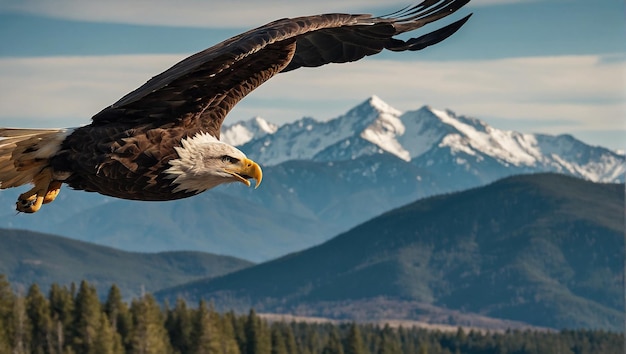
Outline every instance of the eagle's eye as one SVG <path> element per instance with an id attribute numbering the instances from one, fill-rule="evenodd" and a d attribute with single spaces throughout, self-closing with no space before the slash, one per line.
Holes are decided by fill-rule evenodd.
<path id="1" fill-rule="evenodd" d="M 231 156 L 225 155 L 224 154 L 221 158 L 223 162 L 227 162 L 233 164 L 239 162 L 239 159 L 236 158 Z"/>

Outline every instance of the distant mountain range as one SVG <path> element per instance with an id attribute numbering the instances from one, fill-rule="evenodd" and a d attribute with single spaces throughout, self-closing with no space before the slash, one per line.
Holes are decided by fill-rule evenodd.
<path id="1" fill-rule="evenodd" d="M 214 302 L 218 308 L 246 310 L 253 306 L 259 311 L 351 319 L 407 319 L 429 322 L 486 327 L 530 325 L 554 328 L 582 328 L 623 330 L 624 302 L 624 185 L 596 183 L 557 174 L 538 174 L 510 177 L 486 186 L 452 194 L 428 198 L 388 212 L 318 246 L 216 278 L 195 281 L 156 293 L 161 300 L 182 297 L 194 301 L 203 298 Z"/>
<path id="2" fill-rule="evenodd" d="M 197 250 L 234 256 L 255 261 L 263 261 L 315 245 L 389 210 L 425 197 L 480 186 L 506 176 L 523 173 L 558 172 L 600 182 L 623 182 L 626 171 L 624 155 L 599 147 L 589 146 L 569 135 L 554 136 L 513 132 L 496 129 L 479 120 L 428 107 L 402 113 L 374 96 L 340 116 L 324 122 L 306 118 L 280 126 L 275 126 L 260 118 L 223 127 L 222 139 L 236 145 L 264 167 L 264 182 L 258 190 L 244 188 L 240 185 L 228 185 L 181 201 L 156 203 L 122 201 L 88 193 L 63 191 L 56 202 L 35 215 L 15 215 L 14 202 L 21 190 L 5 190 L 0 193 L 0 227 L 25 229 L 57 234 L 132 251 Z"/>
<path id="3" fill-rule="evenodd" d="M 626 170 L 624 156 L 605 148 L 589 146 L 569 135 L 552 136 L 543 134 L 532 134 L 501 130 L 490 126 L 481 120 L 456 114 L 449 110 L 440 110 L 425 106 L 417 110 L 403 113 L 389 105 L 375 95 L 340 117 L 324 122 L 306 118 L 277 127 L 258 117 L 251 120 L 224 127 L 223 140 L 234 145 L 239 145 L 251 156 L 267 165 L 275 165 L 292 160 L 332 161 L 354 160 L 360 157 L 386 153 L 422 168 L 447 169 L 456 166 L 478 176 L 485 176 L 485 169 L 500 167 L 506 172 L 493 172 L 505 175 L 539 171 L 564 173 L 591 180 L 603 182 L 623 181 Z"/>
<path id="4" fill-rule="evenodd" d="M 162 288 L 176 285 L 197 279 L 218 276 L 250 266 L 250 262 L 236 258 L 191 251 L 165 252 L 152 254 L 140 253 L 132 253 L 57 236 L 21 230 L 0 229 L 0 274 L 4 274 L 15 288 L 23 294 L 27 291 L 31 284 L 35 283 L 45 292 L 54 283 L 61 285 L 79 284 L 81 280 L 86 280 L 97 289 L 100 296 L 105 298 L 112 284 L 116 284 L 121 290 L 124 297 L 128 299 L 142 295 L 142 291 L 152 292 Z"/>

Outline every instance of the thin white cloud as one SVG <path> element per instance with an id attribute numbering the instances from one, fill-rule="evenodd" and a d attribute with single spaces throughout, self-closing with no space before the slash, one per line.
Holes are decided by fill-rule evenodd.
<path id="1" fill-rule="evenodd" d="M 92 1 L 88 0 L 9 0 L 0 2 L 0 12 L 15 12 L 64 19 L 85 21 L 151 25 L 202 27 L 227 27 L 250 28 L 283 17 L 291 17 L 332 12 L 374 12 L 378 14 L 382 6 L 380 0 L 349 0 L 337 1 L 333 0 L 305 1 L 269 0 L 261 2 L 250 0 L 216 1 L 196 0 L 175 1 L 167 0 L 136 0 L 132 1 L 122 0 Z M 474 6 L 538 1 L 536 0 L 473 0 L 470 6 Z M 404 8 L 411 1 L 393 0 L 384 2 L 384 8 L 392 10 Z"/>
<path id="2" fill-rule="evenodd" d="M 55 57 L 31 58 L 0 58 L 0 125 L 8 121 L 12 122 L 24 119 L 35 121 L 39 120 L 45 127 L 57 127 L 56 121 L 73 122 L 77 125 L 87 124 L 91 116 L 119 99 L 122 95 L 140 85 L 153 75 L 166 69 L 170 63 L 180 60 L 181 56 L 169 55 L 139 55 L 135 56 Z"/>
<path id="3" fill-rule="evenodd" d="M 399 62 L 380 60 L 369 60 L 343 65 L 329 65 L 322 68 L 299 70 L 277 76 L 255 91 L 232 112 L 228 122 L 260 115 L 279 124 L 308 114 L 321 119 L 332 118 L 373 94 L 377 94 L 393 106 L 403 110 L 416 109 L 423 104 L 452 109 L 461 114 L 533 122 L 542 121 L 558 123 L 520 127 L 521 131 L 557 133 L 596 130 L 625 130 L 624 115 L 626 111 L 623 61 L 603 61 L 599 56 L 561 56 L 474 61 L 416 62 Z M 182 58 L 176 55 L 125 55 L 121 56 L 91 57 L 9 58 L 0 59 L 0 125 L 19 123 L 20 119 L 27 121 L 39 120 L 42 127 L 59 126 L 59 122 L 71 121 L 72 125 L 87 124 L 91 116 Z"/>
<path id="4" fill-rule="evenodd" d="M 512 119 L 526 118 L 577 122 L 577 129 L 583 128 L 604 129 L 617 127 L 624 128 L 625 90 L 623 78 L 624 62 L 603 63 L 598 56 L 563 56 L 473 61 L 415 62 L 401 62 L 370 60 L 344 65 L 327 66 L 322 70 L 301 70 L 274 78 L 254 93 L 256 98 L 270 100 L 274 97 L 279 97 L 283 100 L 307 100 L 313 102 L 344 100 L 352 101 L 376 93 L 401 110 L 414 109 L 419 102 L 441 108 L 448 107 L 460 113 L 483 117 L 496 117 Z"/>
<path id="5" fill-rule="evenodd" d="M 289 1 L 273 0 L 260 2 L 248 0 L 220 1 L 188 0 L 183 2 L 164 0 L 138 0 L 132 1 L 120 0 L 98 1 L 64 0 L 53 1 L 41 0 L 23 0 L 9 2 L 1 5 L 0 9 L 34 14 L 58 18 L 102 22 L 179 26 L 206 27 L 251 27 L 271 21 L 278 18 L 298 16 L 329 12 L 363 11 L 381 6 L 379 1 L 370 0 L 318 1 Z M 386 4 L 391 7 L 396 3 L 398 8 L 404 7 L 407 2 L 397 1 Z"/>
<path id="6" fill-rule="evenodd" d="M 520 3 L 526 3 L 539 2 L 543 1 L 545 2 L 550 0 L 472 0 L 469 6 L 485 6 L 500 5 L 504 5 Z"/>

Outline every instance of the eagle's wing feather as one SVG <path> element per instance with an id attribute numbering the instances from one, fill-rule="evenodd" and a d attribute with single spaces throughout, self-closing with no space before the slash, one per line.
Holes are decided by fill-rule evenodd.
<path id="1" fill-rule="evenodd" d="M 315 67 L 330 63 L 339 63 L 355 61 L 369 55 L 377 54 L 384 49 L 395 51 L 415 51 L 437 43 L 445 39 L 454 33 L 468 20 L 469 15 L 445 27 L 417 38 L 413 38 L 406 41 L 400 40 L 392 37 L 403 33 L 414 30 L 448 15 L 454 12 L 470 1 L 468 0 L 427 0 L 420 4 L 382 17 L 373 17 L 369 15 L 353 16 L 355 24 L 324 28 L 298 36 L 296 53 L 284 72 L 296 69 L 300 67 Z"/>
<path id="2" fill-rule="evenodd" d="M 470 0 L 426 0 L 420 4 L 384 17 L 374 17 L 367 15 L 329 14 L 278 20 L 241 34 L 191 56 L 151 79 L 143 85 L 93 117 L 93 125 L 117 122 L 130 126 L 146 124 L 158 126 L 180 125 L 191 131 L 202 129 L 217 137 L 223 120 L 228 112 L 246 95 L 277 73 L 296 69 L 300 67 L 313 67 L 326 64 L 354 61 L 387 49 L 395 51 L 418 50 L 441 41 L 453 33 L 466 21 L 467 17 L 436 31 L 405 41 L 393 38 L 395 35 L 416 29 L 450 14 L 465 5 Z"/>

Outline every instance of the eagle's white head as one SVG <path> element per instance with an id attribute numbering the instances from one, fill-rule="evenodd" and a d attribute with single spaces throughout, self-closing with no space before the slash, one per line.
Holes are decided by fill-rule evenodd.
<path id="1" fill-rule="evenodd" d="M 173 192 L 181 191 L 199 193 L 224 183 L 241 182 L 250 187 L 250 179 L 255 179 L 256 183 L 255 188 L 259 186 L 262 180 L 262 171 L 258 164 L 247 158 L 245 154 L 238 149 L 219 140 L 207 133 L 199 133 L 192 137 L 181 140 L 181 146 L 175 147 L 179 158 L 169 161 L 171 167 L 165 171 L 169 178 L 173 179 L 172 184 L 177 185 Z"/>

